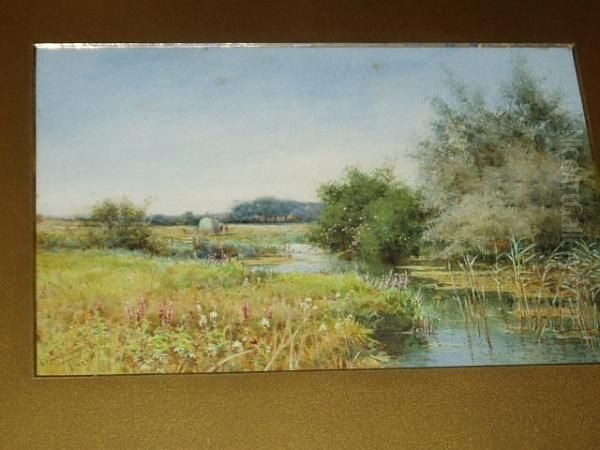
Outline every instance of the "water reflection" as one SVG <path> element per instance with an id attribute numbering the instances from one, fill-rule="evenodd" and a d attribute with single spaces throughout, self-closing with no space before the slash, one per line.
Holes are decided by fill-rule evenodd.
<path id="1" fill-rule="evenodd" d="M 576 336 L 568 337 L 552 331 L 546 331 L 539 340 L 536 333 L 518 332 L 511 316 L 498 301 L 490 301 L 487 307 L 487 317 L 479 328 L 474 324 L 465 322 L 457 303 L 448 298 L 434 304 L 439 310 L 440 319 L 434 334 L 421 336 L 396 333 L 389 333 L 377 337 L 393 357 L 389 363 L 390 367 L 418 367 L 431 366 L 435 367 L 485 365 L 551 364 L 593 363 L 600 362 L 599 341 L 598 337 L 586 339 Z M 425 292 L 423 303 L 426 309 L 432 307 L 433 303 L 431 292 Z"/>
<path id="2" fill-rule="evenodd" d="M 419 334 L 388 331 L 376 333 L 374 337 L 382 343 L 386 351 L 391 357 L 388 367 L 432 367 L 498 365 L 600 363 L 600 336 L 584 339 L 580 336 L 570 336 L 547 330 L 539 337 L 536 333 L 520 332 L 518 321 L 512 313 L 511 305 L 506 299 L 490 298 L 486 299 L 484 311 L 480 311 L 479 320 L 468 319 L 462 310 L 462 305 L 453 298 L 449 290 L 441 289 L 425 279 L 421 279 L 424 311 L 428 314 L 435 314 L 438 319 L 434 332 L 429 334 Z M 292 244 L 289 248 L 290 260 L 284 264 L 254 266 L 259 270 L 267 269 L 276 272 L 328 273 L 351 269 L 348 264 L 335 259 L 325 252 L 306 244 Z"/>

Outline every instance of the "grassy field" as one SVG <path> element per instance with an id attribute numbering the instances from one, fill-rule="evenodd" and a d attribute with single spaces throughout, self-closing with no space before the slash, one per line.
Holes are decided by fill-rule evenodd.
<path id="1" fill-rule="evenodd" d="M 256 244 L 264 246 L 278 246 L 293 243 L 301 243 L 306 241 L 305 236 L 311 225 L 305 224 L 228 224 L 228 231 L 222 233 L 209 236 L 210 240 L 216 242 L 225 243 L 229 241 L 234 241 L 245 244 Z M 196 233 L 196 227 L 192 226 L 156 226 L 154 229 L 158 235 L 163 237 L 180 240 L 191 240 Z"/>
<path id="2" fill-rule="evenodd" d="M 407 299 L 378 290 L 351 273 L 335 275 L 315 274 L 267 274 L 248 271 L 241 263 L 234 261 L 219 264 L 152 257 L 120 251 L 88 250 L 42 251 L 37 254 L 37 325 L 38 375 L 49 375 L 282 370 L 292 369 L 378 367 L 386 359 L 377 342 L 371 338 L 373 318 L 379 311 L 382 318 L 393 307 L 409 329 L 418 314 Z M 397 305 L 404 305 L 406 311 L 400 311 Z"/>
<path id="3" fill-rule="evenodd" d="M 165 257 L 145 252 L 94 247 L 99 227 L 82 222 L 46 220 L 38 225 L 37 278 L 37 362 L 39 375 L 115 374 L 355 368 L 384 367 L 389 358 L 376 338 L 380 331 L 431 333 L 436 322 L 421 301 L 420 288 L 433 289 L 433 297 L 454 302 L 464 315 L 465 322 L 479 324 L 489 313 L 488 299 L 496 299 L 510 309 L 517 330 L 542 334 L 547 330 L 576 333 L 586 338 L 600 331 L 590 272 L 552 260 L 523 264 L 531 256 L 518 248 L 495 264 L 465 259 L 445 263 L 418 259 L 407 261 L 407 265 L 383 275 L 367 275 L 351 271 L 344 273 L 276 273 L 252 270 L 253 265 L 283 264 L 293 260 L 286 252 L 290 244 L 306 242 L 307 225 L 230 225 L 227 234 L 199 235 L 193 226 L 152 227 L 152 234 L 162 240 L 168 250 Z M 598 253 L 592 248 L 582 248 L 578 261 L 591 260 L 584 267 L 597 267 Z M 205 256 L 197 255 L 200 241 Z M 229 257 L 211 257 L 219 252 Z"/>
<path id="4" fill-rule="evenodd" d="M 310 224 L 229 224 L 227 232 L 216 234 L 206 234 L 198 232 L 197 227 L 191 226 L 151 226 L 151 232 L 158 244 L 160 256 L 192 257 L 195 253 L 208 254 L 212 253 L 219 254 L 226 253 L 230 256 L 235 256 L 245 260 L 260 257 L 275 257 L 286 256 L 286 246 L 290 244 L 307 242 L 307 234 Z M 37 224 L 37 238 L 38 248 L 45 249 L 82 249 L 95 247 L 102 229 L 94 223 L 72 220 L 46 219 Z"/>

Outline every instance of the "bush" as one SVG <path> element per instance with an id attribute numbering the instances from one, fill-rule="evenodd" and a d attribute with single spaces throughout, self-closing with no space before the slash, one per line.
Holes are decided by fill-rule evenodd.
<path id="1" fill-rule="evenodd" d="M 357 257 L 364 262 L 375 264 L 396 264 L 403 258 L 418 254 L 423 220 L 423 216 L 417 196 L 405 185 L 395 179 L 391 167 L 384 167 L 369 173 L 364 173 L 355 168 L 348 169 L 344 179 L 324 184 L 318 192 L 325 206 L 319 224 L 313 228 L 310 238 L 313 243 L 330 249 L 348 259 Z"/>
<path id="2" fill-rule="evenodd" d="M 144 207 L 137 206 L 125 197 L 119 202 L 109 199 L 96 204 L 93 208 L 91 216 L 92 220 L 101 224 L 103 228 L 102 235 L 98 238 L 98 242 L 104 247 L 111 248 L 124 248 L 130 250 L 145 250 L 154 251 L 156 242 L 151 239 L 151 232 L 150 227 L 146 221 L 146 212 Z"/>

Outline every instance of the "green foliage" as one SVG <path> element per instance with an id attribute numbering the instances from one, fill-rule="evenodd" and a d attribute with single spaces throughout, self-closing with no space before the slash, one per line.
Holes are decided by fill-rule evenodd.
<path id="1" fill-rule="evenodd" d="M 417 197 L 407 186 L 396 180 L 390 167 L 384 167 L 367 174 L 355 168 L 349 168 L 342 180 L 329 182 L 320 187 L 319 194 L 325 206 L 319 224 L 312 230 L 311 241 L 327 248 L 349 259 L 357 257 L 366 262 L 376 264 L 387 263 L 395 264 L 405 257 L 418 254 L 423 218 Z"/>
<path id="2" fill-rule="evenodd" d="M 238 203 L 232 208 L 229 218 L 232 222 L 243 223 L 262 223 L 285 222 L 308 222 L 316 220 L 319 216 L 321 208 L 319 203 L 302 202 L 291 200 L 280 199 L 273 197 L 261 197 L 251 201 L 247 201 Z"/>
<path id="3" fill-rule="evenodd" d="M 355 274 L 264 274 L 250 271 L 237 261 L 216 265 L 193 261 L 174 261 L 166 258 L 152 257 L 128 251 L 73 250 L 61 252 L 37 252 L 37 339 L 38 373 L 45 375 L 183 372 L 371 367 L 381 367 L 381 345 L 371 337 L 374 328 L 392 324 L 412 330 L 420 307 L 410 293 L 384 292 L 374 288 Z"/>
<path id="4" fill-rule="evenodd" d="M 498 241 L 507 242 L 513 236 L 535 242 L 540 250 L 549 251 L 558 245 L 561 233 L 561 203 L 565 188 L 561 183 L 566 161 L 574 167 L 574 176 L 580 183 L 575 189 L 583 210 L 572 211 L 573 220 L 589 231 L 599 222 L 600 198 L 593 182 L 592 164 L 583 120 L 568 111 L 560 94 L 546 90 L 542 79 L 535 78 L 528 70 L 524 60 L 516 60 L 510 80 L 502 86 L 498 100 L 494 105 L 487 102 L 482 94 L 455 80 L 450 81 L 450 100 L 435 99 L 433 105 L 436 115 L 431 125 L 429 136 L 421 142 L 416 156 L 420 162 L 422 191 L 425 205 L 434 214 L 425 237 L 445 247 L 446 254 L 455 254 L 467 251 L 489 253 Z"/>
<path id="5" fill-rule="evenodd" d="M 125 197 L 119 202 L 109 199 L 103 201 L 96 204 L 93 208 L 91 216 L 92 220 L 99 223 L 103 226 L 103 232 L 101 238 L 101 246 L 109 248 L 125 248 L 130 250 L 143 249 L 153 250 L 154 244 L 151 238 L 151 233 L 150 228 L 146 220 L 146 212 L 144 207 L 137 206 Z"/>
<path id="6" fill-rule="evenodd" d="M 365 209 L 367 220 L 359 230 L 360 252 L 361 257 L 372 264 L 379 262 L 396 265 L 406 256 L 419 254 L 420 242 L 423 226 L 423 215 L 417 197 L 405 186 L 397 185 L 383 197 L 373 202 Z"/>
<path id="7" fill-rule="evenodd" d="M 396 332 L 414 330 L 419 324 L 423 314 L 418 296 L 419 294 L 411 290 L 388 289 L 382 295 L 374 296 L 368 299 L 359 300 L 355 298 L 351 298 L 346 301 L 344 307 L 348 314 L 351 314 L 359 322 L 378 332 L 388 330 L 392 330 Z"/>

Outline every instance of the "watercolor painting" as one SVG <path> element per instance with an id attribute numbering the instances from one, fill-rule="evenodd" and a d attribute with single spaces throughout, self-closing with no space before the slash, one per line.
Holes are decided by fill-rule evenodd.
<path id="1" fill-rule="evenodd" d="M 39 45 L 36 51 L 36 373 L 40 376 L 181 373 L 600 363 L 600 198 L 573 53 L 570 47 L 339 45 Z"/>

